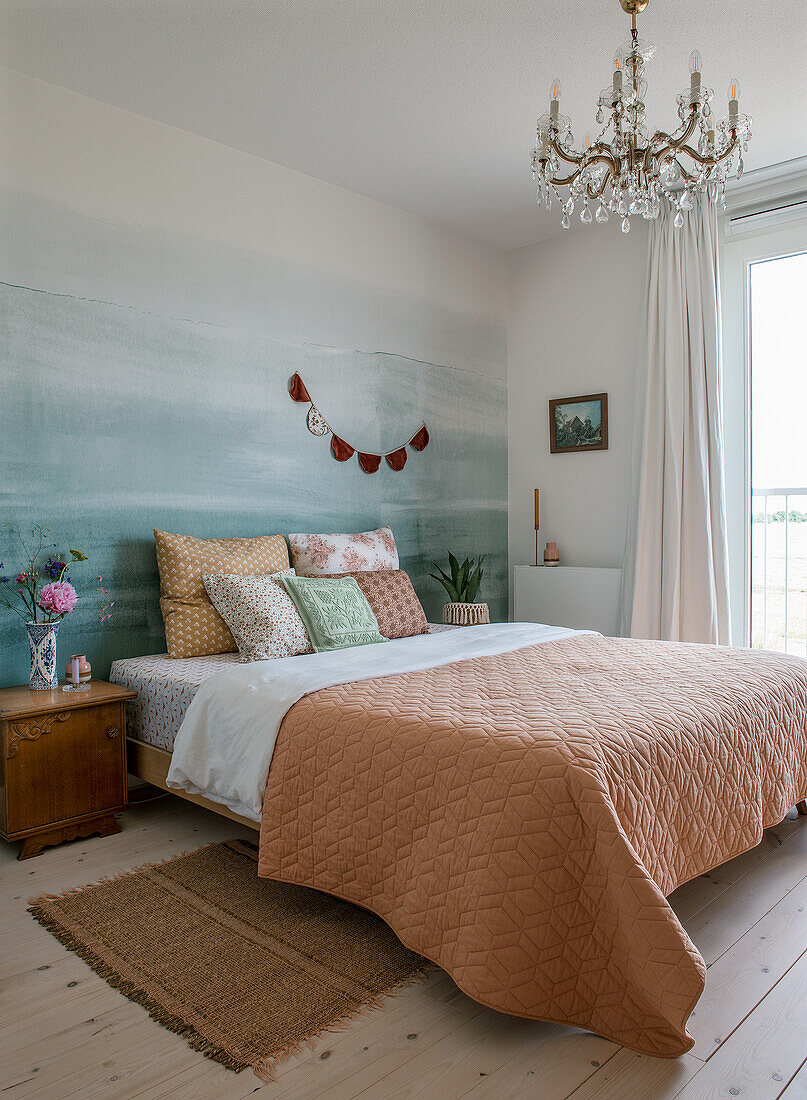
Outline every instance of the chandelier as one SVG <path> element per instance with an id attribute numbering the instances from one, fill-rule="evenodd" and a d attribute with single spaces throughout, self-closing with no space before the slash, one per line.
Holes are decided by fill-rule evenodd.
<path id="1" fill-rule="evenodd" d="M 622 232 L 630 232 L 631 217 L 639 215 L 648 220 L 659 217 L 662 195 L 675 207 L 674 224 L 679 229 L 697 194 L 706 192 L 715 203 L 725 204 L 725 184 L 735 167 L 739 179 L 743 171 L 743 153 L 751 136 L 751 119 L 739 113 L 739 83 L 732 79 L 728 94 L 728 116 L 715 126 L 712 115 L 713 92 L 702 84 L 701 57 L 695 50 L 690 57 L 690 87 L 677 96 L 679 125 L 671 134 L 660 130 L 650 133 L 645 121 L 645 93 L 644 64 L 654 53 L 654 45 L 639 40 L 635 16 L 644 11 L 650 0 L 619 0 L 623 10 L 632 17 L 631 43 L 616 53 L 612 84 L 599 95 L 596 121 L 602 128 L 593 143 L 587 134 L 582 151 L 575 150 L 570 119 L 559 112 L 560 80 L 553 81 L 549 113 L 538 119 L 536 147 L 531 157 L 539 204 L 550 210 L 553 193 L 562 206 L 561 226 L 568 230 L 576 205 L 583 224 L 608 222 L 611 212 L 621 217 Z M 558 188 L 568 188 L 566 198 Z"/>

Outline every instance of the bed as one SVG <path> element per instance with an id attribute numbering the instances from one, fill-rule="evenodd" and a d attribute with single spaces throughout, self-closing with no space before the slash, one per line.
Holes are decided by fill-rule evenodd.
<path id="1" fill-rule="evenodd" d="M 208 656 L 185 658 L 173 658 L 164 653 L 116 660 L 111 666 L 110 681 L 137 692 L 137 698 L 127 705 L 127 761 L 130 774 L 164 790 L 257 830 L 260 826 L 260 813 L 239 813 L 210 798 L 168 785 L 166 781 L 175 740 L 188 707 L 202 684 L 215 675 L 239 664 L 239 658 L 236 651 Z M 429 624 L 429 633 L 437 634 L 456 629 L 443 624 Z"/>
<path id="2" fill-rule="evenodd" d="M 673 1058 L 691 1047 L 685 1023 L 704 986 L 704 963 L 665 899 L 676 887 L 754 846 L 807 793 L 807 662 L 787 655 L 705 646 L 636 641 L 523 624 L 499 624 L 330 654 L 243 665 L 233 661 L 195 686 L 164 785 L 181 784 L 194 799 L 212 799 L 243 820 L 261 818 L 259 874 L 332 893 L 379 913 L 409 947 L 438 963 L 477 1001 L 514 1015 L 578 1025 L 645 1053 Z"/>
<path id="3" fill-rule="evenodd" d="M 241 815 L 210 799 L 168 786 L 166 781 L 175 739 L 191 701 L 204 681 L 238 662 L 238 653 L 226 653 L 213 656 L 175 659 L 163 654 L 121 659 L 111 665 L 110 680 L 137 692 L 137 698 L 127 705 L 127 767 L 130 774 L 164 790 L 255 829 L 259 829 L 259 820 Z"/>

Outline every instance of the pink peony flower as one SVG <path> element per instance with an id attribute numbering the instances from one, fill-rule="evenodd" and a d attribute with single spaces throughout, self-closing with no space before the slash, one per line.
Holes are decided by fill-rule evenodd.
<path id="1" fill-rule="evenodd" d="M 71 583 L 57 581 L 44 586 L 41 590 L 37 601 L 42 610 L 54 614 L 63 615 L 73 611 L 77 601 L 77 595 Z"/>

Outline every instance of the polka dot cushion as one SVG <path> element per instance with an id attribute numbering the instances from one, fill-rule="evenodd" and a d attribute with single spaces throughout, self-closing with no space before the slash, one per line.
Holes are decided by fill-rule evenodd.
<path id="1" fill-rule="evenodd" d="M 295 575 L 292 568 L 267 576 L 249 576 L 218 574 L 204 574 L 204 583 L 212 602 L 226 622 L 237 642 L 241 662 L 281 658 L 314 652 L 303 621 L 293 601 L 283 586 L 281 578 Z"/>
<path id="2" fill-rule="evenodd" d="M 238 647 L 232 633 L 212 603 L 204 586 L 203 575 L 217 573 L 248 575 L 264 575 L 288 569 L 289 563 L 285 538 L 281 535 L 248 538 L 204 539 L 154 530 L 161 591 L 160 603 L 164 619 L 168 654 L 176 659 L 235 651 Z"/>

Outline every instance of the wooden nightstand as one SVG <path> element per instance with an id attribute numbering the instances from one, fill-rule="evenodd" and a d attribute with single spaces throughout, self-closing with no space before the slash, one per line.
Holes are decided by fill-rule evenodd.
<path id="1" fill-rule="evenodd" d="M 94 834 L 109 835 L 121 830 L 114 815 L 127 807 L 125 701 L 137 697 L 135 692 L 102 681 L 92 680 L 89 692 L 66 693 L 61 690 L 33 691 L 26 686 L 0 689 L 0 734 L 3 742 L 0 758 L 0 836 L 7 840 L 24 840 L 19 860 L 41 854 L 43 847 Z"/>

